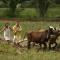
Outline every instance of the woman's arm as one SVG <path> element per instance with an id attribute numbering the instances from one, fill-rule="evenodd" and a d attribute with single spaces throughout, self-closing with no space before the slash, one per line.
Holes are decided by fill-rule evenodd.
<path id="1" fill-rule="evenodd" d="M 22 28 L 20 25 L 20 30 L 21 32 Z"/>
<path id="2" fill-rule="evenodd" d="M 10 27 L 9 27 L 12 32 L 14 30 Z"/>
<path id="3" fill-rule="evenodd" d="M 1 32 L 5 30 L 5 27 L 4 27 L 0 29 L 0 33 Z"/>

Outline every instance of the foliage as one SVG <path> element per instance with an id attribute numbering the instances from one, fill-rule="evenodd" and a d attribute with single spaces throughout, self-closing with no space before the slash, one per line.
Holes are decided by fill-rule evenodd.
<path id="1" fill-rule="evenodd" d="M 9 10 L 9 16 L 14 17 L 15 17 L 16 13 L 15 15 L 16 9 L 17 4 L 24 2 L 26 0 L 0 0 L 3 1 L 7 6 L 8 4 Z"/>
<path id="2" fill-rule="evenodd" d="M 56 5 L 57 4 L 60 4 L 60 0 L 55 0 Z"/>
<path id="3" fill-rule="evenodd" d="M 37 18 L 35 19 L 40 18 L 39 15 L 41 13 L 37 12 L 38 11 L 34 8 L 26 8 L 22 9 L 18 8 L 17 10 L 16 8 L 16 18 L 20 18 L 27 19 L 31 18 L 33 21 L 33 17 L 34 19 Z M 47 15 L 47 18 L 53 19 L 51 18 L 56 18 L 60 17 L 60 7 L 52 7 L 50 8 L 49 8 L 46 15 Z M 7 18 L 11 18 L 11 17 L 7 15 L 9 8 L 0 8 L 0 18 L 4 18 L 2 17 Z"/>
<path id="4" fill-rule="evenodd" d="M 34 18 L 38 17 L 38 14 L 35 8 L 25 8 L 23 11 L 19 12 L 20 9 L 17 9 L 16 13 L 16 17 L 27 19 L 25 18 Z"/>
<path id="5" fill-rule="evenodd" d="M 50 4 L 49 4 L 48 0 L 38 0 L 39 6 L 40 16 L 43 17 L 46 15 L 48 9 Z"/>

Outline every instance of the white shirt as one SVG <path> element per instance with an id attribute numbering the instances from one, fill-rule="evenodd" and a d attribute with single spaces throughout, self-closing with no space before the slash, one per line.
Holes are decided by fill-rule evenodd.
<path id="1" fill-rule="evenodd" d="M 11 33 L 10 28 L 5 28 L 4 33 L 4 39 L 7 40 L 11 40 Z"/>

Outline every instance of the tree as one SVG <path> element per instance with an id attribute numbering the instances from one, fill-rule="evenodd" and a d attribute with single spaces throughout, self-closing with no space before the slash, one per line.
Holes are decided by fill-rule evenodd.
<path id="1" fill-rule="evenodd" d="M 51 5 L 55 5 L 54 1 L 56 0 L 33 0 L 37 9 L 38 9 L 40 17 L 44 18 L 47 13 L 48 10 Z"/>
<path id="2" fill-rule="evenodd" d="M 57 4 L 60 4 L 60 0 L 55 0 L 56 5 Z"/>
<path id="3" fill-rule="evenodd" d="M 15 15 L 16 9 L 16 7 L 18 3 L 21 3 L 27 0 L 0 0 L 3 1 L 9 8 L 9 16 L 14 17 L 15 17 L 16 13 Z"/>
<path id="4" fill-rule="evenodd" d="M 38 0 L 38 4 L 40 4 L 38 6 L 40 14 L 41 17 L 45 17 L 46 14 L 50 5 L 49 1 L 47 0 Z"/>
<path id="5" fill-rule="evenodd" d="M 45 17 L 45 16 L 47 12 L 51 2 L 49 1 L 51 0 L 31 0 L 32 2 L 33 5 L 34 3 L 34 7 L 38 10 L 40 17 Z"/>

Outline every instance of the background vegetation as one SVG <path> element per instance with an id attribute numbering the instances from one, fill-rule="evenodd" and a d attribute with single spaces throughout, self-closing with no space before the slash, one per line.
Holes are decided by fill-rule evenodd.
<path id="1" fill-rule="evenodd" d="M 38 1 L 32 0 L 0 0 L 0 18 L 22 18 L 26 19 L 31 18 L 39 18 L 37 19 L 42 18 L 52 18 L 50 19 L 55 18 L 60 18 L 60 2 L 59 4 L 60 1 L 58 0 L 36 0 Z"/>

